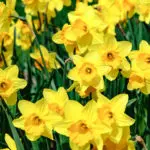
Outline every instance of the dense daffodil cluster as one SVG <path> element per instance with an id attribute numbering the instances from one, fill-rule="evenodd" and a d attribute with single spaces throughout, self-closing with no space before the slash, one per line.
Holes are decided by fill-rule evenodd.
<path id="1" fill-rule="evenodd" d="M 0 101 L 7 104 L 8 106 L 17 105 L 21 115 L 17 118 L 13 120 L 13 125 L 17 128 L 23 129 L 29 141 L 36 141 L 42 136 L 55 140 L 54 136 L 54 131 L 69 138 L 69 145 L 72 150 L 135 150 L 134 141 L 131 140 L 130 127 L 134 124 L 135 120 L 126 114 L 126 106 L 128 102 L 128 94 L 119 94 L 109 100 L 103 93 L 106 90 L 105 81 L 115 81 L 120 74 L 122 78 L 127 78 L 127 90 L 138 90 L 145 94 L 150 94 L 150 46 L 148 42 L 144 40 L 140 41 L 138 50 L 132 50 L 132 43 L 127 40 L 121 41 L 116 38 L 116 33 L 115 29 L 117 25 L 124 24 L 136 14 L 141 22 L 150 23 L 150 0 L 98 0 L 96 4 L 91 0 L 76 1 L 76 5 L 75 10 L 68 13 L 68 22 L 63 25 L 62 29 L 57 28 L 52 32 L 48 32 L 48 34 L 53 34 L 52 38 L 48 40 L 57 44 L 63 44 L 69 58 L 74 65 L 68 72 L 67 77 L 70 81 L 73 81 L 72 85 L 66 89 L 63 87 L 59 87 L 58 90 L 49 89 L 49 85 L 43 86 L 43 97 L 34 101 L 19 99 L 16 94 L 20 89 L 24 89 L 27 85 L 27 81 L 20 78 L 19 69 L 18 64 L 14 64 L 13 56 L 19 54 L 27 53 L 30 57 L 29 63 L 33 62 L 31 74 L 37 72 L 43 73 L 42 79 L 45 80 L 47 74 L 49 80 L 53 71 L 61 68 L 63 63 L 60 60 L 56 49 L 46 46 L 42 42 L 38 42 L 39 35 L 50 29 L 44 24 L 52 24 L 52 20 L 63 7 L 71 5 L 71 0 L 22 0 L 25 8 L 26 17 L 22 19 L 15 10 L 16 0 L 6 0 L 6 4 L 0 1 Z M 74 88 L 81 98 L 91 97 L 89 101 L 84 105 L 75 100 L 70 99 L 67 92 L 71 92 Z M 8 146 L 11 150 L 16 150 L 16 143 L 7 133 L 4 138 Z M 23 73 L 24 78 L 29 78 L 24 75 Z M 32 79 L 34 83 L 34 76 Z"/>
<path id="2" fill-rule="evenodd" d="M 97 99 L 90 100 L 85 106 L 74 100 L 69 100 L 68 96 L 64 88 L 62 87 L 57 90 L 59 91 L 54 91 L 50 89 L 44 89 L 43 93 L 44 97 L 43 99 L 39 100 L 35 103 L 30 102 L 26 100 L 21 100 L 18 105 L 19 109 L 22 114 L 20 118 L 14 120 L 13 122 L 14 126 L 20 128 L 25 131 L 27 137 L 32 141 L 37 140 L 41 136 L 45 136 L 53 140 L 52 129 L 59 133 L 69 137 L 70 145 L 72 149 L 85 149 L 90 149 L 90 145 L 91 145 L 99 150 L 111 149 L 111 144 L 117 150 L 117 148 L 126 150 L 130 149 L 134 150 L 134 143 L 130 139 L 130 131 L 129 127 L 134 123 L 134 119 L 130 118 L 125 112 L 126 105 L 128 101 L 128 94 L 120 94 L 110 100 L 105 97 L 104 95 L 100 94 L 97 95 Z"/>

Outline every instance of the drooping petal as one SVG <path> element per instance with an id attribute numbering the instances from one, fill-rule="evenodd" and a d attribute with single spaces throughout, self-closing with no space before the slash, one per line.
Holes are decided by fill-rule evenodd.
<path id="1" fill-rule="evenodd" d="M 17 92 L 14 92 L 14 93 L 9 96 L 9 97 L 5 99 L 7 105 L 15 105 L 17 101 Z"/>

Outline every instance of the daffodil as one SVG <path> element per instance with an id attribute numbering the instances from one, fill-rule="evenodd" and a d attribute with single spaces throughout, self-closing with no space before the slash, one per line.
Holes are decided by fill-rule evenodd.
<path id="1" fill-rule="evenodd" d="M 60 64 L 57 62 L 56 57 L 56 53 L 54 52 L 48 52 L 48 51 L 44 46 L 40 45 L 40 48 L 46 65 L 46 67 L 50 73 L 53 69 L 57 69 L 60 68 Z M 35 49 L 35 52 L 30 54 L 31 57 L 36 60 L 34 64 L 37 69 L 42 70 L 41 66 L 44 67 L 44 66 L 40 52 L 40 51 L 39 49 Z"/>
<path id="2" fill-rule="evenodd" d="M 8 105 L 14 105 L 16 103 L 17 99 L 17 92 L 19 89 L 23 89 L 27 84 L 26 80 L 18 78 L 19 69 L 18 68 L 16 65 L 13 65 L 8 67 L 4 70 L 0 69 L 0 95 Z"/>
<path id="3" fill-rule="evenodd" d="M 92 100 L 89 102 L 84 106 L 77 102 L 72 100 L 71 100 L 67 102 L 64 108 L 64 120 L 55 124 L 54 130 L 55 130 L 59 133 L 69 137 L 71 145 L 74 147 L 80 147 L 80 148 L 84 147 L 89 144 L 93 142 L 96 143 L 97 147 L 101 150 L 103 146 L 103 141 L 101 137 L 101 133 L 102 134 L 110 132 L 110 130 L 107 126 L 102 124 L 100 125 L 95 124 L 96 118 L 96 102 Z"/>
<path id="4" fill-rule="evenodd" d="M 115 144 L 117 143 L 113 143 L 110 139 L 106 139 L 104 143 L 103 150 L 113 150 L 111 149 L 116 150 L 135 150 L 134 142 L 130 140 L 129 141 L 130 135 L 130 131 L 129 127 L 125 127 L 124 129 L 123 127 L 123 134 L 119 143 Z"/>
<path id="5" fill-rule="evenodd" d="M 28 14 L 35 15 L 33 16 L 37 15 L 38 12 L 42 13 L 46 12 L 47 4 L 48 4 L 48 0 L 22 0 L 25 6 L 25 12 Z"/>
<path id="6" fill-rule="evenodd" d="M 0 54 L 1 52 L 0 57 L 0 68 L 3 68 L 4 67 L 4 58 L 5 60 L 7 64 L 7 66 L 11 65 L 12 60 L 11 59 L 13 53 L 14 37 L 13 38 L 14 34 L 14 28 L 13 26 L 9 28 L 9 31 L 5 32 L 1 32 L 0 35 L 1 35 L 0 38 Z M 2 55 L 2 53 L 4 57 L 3 59 Z"/>
<path id="7" fill-rule="evenodd" d="M 138 0 L 138 3 L 136 7 L 136 11 L 139 15 L 139 19 L 140 21 L 144 21 L 145 23 L 149 24 L 150 20 L 150 12 L 149 14 L 150 10 L 150 1 L 148 0 Z"/>
<path id="8" fill-rule="evenodd" d="M 55 91 L 50 89 L 44 89 L 43 93 L 44 97 L 44 99 L 45 99 L 49 109 L 50 110 L 55 112 L 59 114 L 58 115 L 64 116 L 64 107 L 65 103 L 69 100 L 66 90 L 62 87 L 57 90 L 59 91 Z"/>
<path id="9" fill-rule="evenodd" d="M 99 60 L 99 58 L 97 54 L 93 53 L 89 53 L 84 57 L 83 57 L 76 55 L 72 57 L 73 59 L 73 61 L 76 66 L 70 70 L 68 74 L 68 78 L 78 83 L 77 88 L 76 86 L 76 90 L 80 95 L 81 96 L 87 96 L 92 92 L 96 91 L 97 90 L 103 90 L 104 88 L 104 86 L 103 75 L 107 74 L 110 70 L 111 69 L 107 66 L 103 65 L 102 66 Z"/>
<path id="10" fill-rule="evenodd" d="M 16 143 L 15 142 L 10 135 L 6 133 L 5 136 L 5 141 L 7 144 L 9 148 L 0 149 L 1 150 L 17 150 Z"/>
<path id="11" fill-rule="evenodd" d="M 136 89 L 140 89 L 143 93 L 148 94 L 150 93 L 150 62 L 150 46 L 147 42 L 143 40 L 140 44 L 139 50 L 133 51 L 130 53 L 129 57 L 131 61 L 131 65 L 132 65 L 129 77 L 128 89 L 131 90 Z"/>
<path id="12" fill-rule="evenodd" d="M 48 9 L 51 11 L 55 11 L 55 9 L 59 11 L 62 10 L 62 9 L 64 5 L 67 6 L 71 5 L 71 0 L 53 0 L 49 1 L 48 5 Z"/>
<path id="13" fill-rule="evenodd" d="M 16 0 L 6 0 L 6 4 L 3 3 L 5 2 L 0 2 L 0 32 L 7 32 L 9 29 L 12 19 L 11 20 L 11 15 L 17 15 L 15 11 Z"/>
<path id="14" fill-rule="evenodd" d="M 62 30 L 59 31 L 53 35 L 52 39 L 55 43 L 60 44 L 64 44 L 66 49 L 68 53 L 72 55 L 74 50 L 75 48 L 75 51 L 77 46 L 76 45 L 75 39 L 70 37 L 68 39 L 67 34 L 72 33 L 71 29 L 71 25 L 65 24 L 62 29 Z"/>
<path id="15" fill-rule="evenodd" d="M 53 127 L 53 124 L 60 120 L 61 118 L 48 110 L 47 105 L 46 105 L 44 100 L 42 99 L 40 100 L 39 100 L 35 103 L 29 102 L 31 101 L 23 100 L 19 101 L 18 106 L 20 111 L 22 115 L 17 119 L 13 120 L 13 122 L 14 126 L 21 129 L 25 131 L 26 135 L 27 136 L 29 140 L 33 141 L 37 140 L 41 136 L 49 137 L 47 138 L 53 139 L 52 131 Z"/>
<path id="16" fill-rule="evenodd" d="M 29 49 L 32 43 L 32 42 L 34 39 L 35 38 L 34 35 L 33 35 L 31 30 L 28 24 L 21 20 L 18 20 L 16 24 L 16 43 L 19 47 L 20 45 L 22 49 L 25 50 Z"/>
<path id="17" fill-rule="evenodd" d="M 133 16 L 135 12 L 135 9 L 137 5 L 137 0 L 115 0 L 115 4 L 118 8 L 120 11 L 120 20 L 122 21 L 127 20 L 127 16 L 128 18 Z"/>
<path id="18" fill-rule="evenodd" d="M 104 43 L 98 46 L 97 53 L 98 56 L 99 54 L 99 61 L 100 61 L 102 65 L 111 67 L 111 68 L 110 72 L 106 75 L 106 78 L 110 80 L 110 81 L 115 80 L 119 72 L 119 70 L 126 72 L 130 70 L 130 65 L 126 58 L 130 52 L 131 50 L 131 46 L 132 46 L 130 42 L 126 41 L 122 41 L 118 42 L 115 38 L 115 37 L 110 35 L 106 35 L 104 39 Z"/>
<path id="19" fill-rule="evenodd" d="M 65 24 L 62 30 L 57 32 L 53 37 L 53 41 L 58 44 L 64 44 L 66 49 L 69 54 L 69 55 L 78 54 L 82 54 L 86 51 L 87 51 L 88 46 L 92 43 L 92 36 L 90 32 L 89 31 L 88 27 L 86 23 L 80 19 L 76 19 L 71 25 Z"/>
<path id="20" fill-rule="evenodd" d="M 108 136 L 110 140 L 115 143 L 119 143 L 123 134 L 123 129 L 124 127 L 128 127 L 132 125 L 134 123 L 134 119 L 125 114 L 125 111 L 126 105 L 128 101 L 128 95 L 126 94 L 120 94 L 116 96 L 110 100 L 108 98 L 101 94 L 98 94 L 97 107 L 97 112 L 98 118 L 97 123 L 102 124 L 100 123 L 104 123 L 108 125 L 112 130 L 110 134 L 106 135 L 107 138 Z"/>

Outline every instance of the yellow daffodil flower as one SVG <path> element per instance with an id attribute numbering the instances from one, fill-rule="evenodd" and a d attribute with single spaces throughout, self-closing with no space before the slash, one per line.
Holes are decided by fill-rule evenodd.
<path id="1" fill-rule="evenodd" d="M 76 87 L 76 91 L 79 92 L 80 96 L 87 96 L 92 92 L 93 92 L 97 90 L 103 90 L 104 88 L 104 86 L 103 75 L 107 74 L 110 70 L 110 67 L 103 65 L 100 64 L 99 58 L 97 54 L 95 56 L 95 53 L 89 53 L 84 57 L 83 57 L 76 55 L 72 57 L 73 59 L 73 61 L 76 66 L 72 69 L 70 71 L 68 74 L 68 78 L 78 83 L 78 86 Z"/>
<path id="2" fill-rule="evenodd" d="M 29 102 L 31 101 L 23 100 L 19 101 L 18 105 L 19 109 L 22 114 L 23 115 L 19 118 L 14 120 L 13 121 L 14 126 L 23 130 L 25 130 L 26 136 L 27 136 L 29 140 L 33 141 L 37 140 L 41 136 L 49 137 L 47 138 L 53 139 L 52 131 L 53 127 L 53 124 L 60 120 L 61 118 L 57 115 L 55 115 L 55 113 L 49 111 L 47 107 L 46 106 L 45 102 L 42 98 L 41 100 L 39 100 L 35 103 Z"/>
<path id="3" fill-rule="evenodd" d="M 64 107 L 65 103 L 69 100 L 66 90 L 62 87 L 57 90 L 59 91 L 55 91 L 50 89 L 44 89 L 43 94 L 44 98 L 46 101 L 46 102 L 48 105 L 49 110 L 53 111 L 57 113 L 63 117 L 64 115 Z"/>
<path id="4" fill-rule="evenodd" d="M 63 6 L 63 5 L 68 6 L 72 5 L 71 4 L 71 0 L 52 0 L 50 1 L 49 1 L 48 5 L 48 9 L 51 11 L 55 11 L 55 9 L 59 11 L 62 10 Z"/>
<path id="5" fill-rule="evenodd" d="M 0 69 L 0 95 L 8 105 L 14 105 L 16 103 L 17 99 L 17 92 L 19 89 L 23 89 L 27 84 L 26 80 L 18 78 L 19 69 L 18 68 L 16 65 L 13 65 L 8 67 L 4 70 Z"/>
<path id="6" fill-rule="evenodd" d="M 145 23 L 149 24 L 150 20 L 150 1 L 148 0 L 138 0 L 138 3 L 136 7 L 136 11 L 139 15 L 139 19 L 140 21 L 144 21 Z"/>
<path id="7" fill-rule="evenodd" d="M 101 150 L 103 146 L 103 141 L 101 137 L 101 133 L 102 134 L 110 132 L 110 129 L 106 126 L 102 124 L 100 125 L 95 124 L 96 118 L 96 102 L 92 100 L 89 102 L 84 106 L 77 102 L 72 100 L 71 100 L 67 102 L 64 108 L 64 119 L 63 121 L 56 124 L 55 125 L 54 130 L 55 130 L 59 133 L 69 137 L 72 146 L 75 147 L 81 147 L 81 148 L 91 143 L 92 142 L 96 143 L 97 147 Z"/>
<path id="8" fill-rule="evenodd" d="M 38 12 L 42 13 L 46 12 L 47 4 L 48 4 L 48 0 L 22 0 L 25 5 L 25 11 L 27 14 L 36 15 L 37 15 Z"/>
<path id="9" fill-rule="evenodd" d="M 2 2 L 0 2 L 0 32 L 7 32 L 9 29 L 12 19 L 11 20 L 11 15 L 16 15 L 15 9 L 16 1 L 17 0 L 6 0 L 6 5 Z"/>
<path id="10" fill-rule="evenodd" d="M 25 50 L 29 49 L 31 45 L 33 40 L 34 40 L 35 37 L 34 37 L 30 28 L 28 24 L 21 20 L 18 20 L 16 24 L 16 43 L 19 47 L 20 45 L 22 49 Z"/>
<path id="11" fill-rule="evenodd" d="M 126 58 L 127 57 L 131 50 L 131 46 L 132 46 L 130 42 L 126 41 L 122 41 L 118 42 L 117 41 L 114 36 L 108 35 L 106 35 L 104 39 L 104 43 L 99 46 L 97 51 L 99 56 L 99 61 L 100 61 L 102 65 L 111 67 L 111 68 L 110 72 L 106 75 L 106 78 L 110 80 L 110 81 L 115 80 L 119 72 L 119 70 L 126 72 L 130 70 L 130 65 Z"/>
<path id="12" fill-rule="evenodd" d="M 131 118 L 123 112 L 125 112 L 126 105 L 128 101 L 128 95 L 126 94 L 120 94 L 116 96 L 110 100 L 101 94 L 98 94 L 97 107 L 98 120 L 97 120 L 99 124 L 104 123 L 108 125 L 112 130 L 113 131 L 109 134 L 105 136 L 107 137 L 108 136 L 111 141 L 115 143 L 119 143 L 123 134 L 123 129 L 124 127 L 128 127 L 132 125 L 134 123 L 134 119 Z"/>
<path id="13" fill-rule="evenodd" d="M 131 90 L 136 89 L 140 89 L 142 93 L 149 94 L 150 92 L 150 45 L 145 41 L 141 41 L 139 50 L 133 51 L 130 53 L 129 57 L 131 61 L 132 66 L 129 77 L 128 89 Z"/>
<path id="14" fill-rule="evenodd" d="M 123 127 L 123 134 L 119 143 L 115 144 L 117 143 L 113 143 L 110 139 L 106 139 L 104 143 L 103 150 L 113 150 L 111 149 L 116 150 L 135 150 L 134 142 L 130 140 L 129 141 L 130 135 L 130 131 L 129 127 L 125 127 L 124 129 Z"/>
<path id="15" fill-rule="evenodd" d="M 9 148 L 0 149 L 1 150 L 17 150 L 16 144 L 14 140 L 12 139 L 10 135 L 6 133 L 5 136 L 5 141 L 7 144 Z"/>
<path id="16" fill-rule="evenodd" d="M 88 27 L 86 23 L 80 19 L 76 19 L 72 24 L 72 25 L 65 24 L 62 30 L 57 32 L 53 37 L 53 41 L 58 44 L 64 44 L 66 49 L 69 54 L 69 55 L 78 54 L 82 54 L 86 51 L 87 51 L 88 46 L 91 45 L 92 41 L 92 36 L 90 32 L 89 31 Z"/>
<path id="17" fill-rule="evenodd" d="M 41 52 L 42 52 L 43 56 L 46 66 L 46 67 L 50 73 L 51 72 L 52 72 L 53 69 L 57 69 L 60 68 L 60 64 L 57 62 L 56 58 L 56 54 L 55 52 L 51 52 L 49 53 L 48 51 L 44 46 L 40 45 Z M 34 64 L 37 69 L 42 70 L 41 66 L 44 67 L 44 65 L 41 57 L 40 52 L 38 49 L 35 49 L 35 52 L 30 54 L 31 57 L 36 60 Z"/>

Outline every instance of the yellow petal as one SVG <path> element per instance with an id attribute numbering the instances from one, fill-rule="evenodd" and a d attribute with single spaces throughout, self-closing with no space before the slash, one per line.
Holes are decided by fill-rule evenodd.
<path id="1" fill-rule="evenodd" d="M 150 46 L 149 45 L 146 41 L 142 40 L 140 43 L 140 52 L 146 52 L 150 53 L 149 50 L 150 52 Z"/>
<path id="2" fill-rule="evenodd" d="M 10 95 L 7 99 L 4 100 L 6 100 L 6 104 L 9 105 L 15 105 L 17 101 L 17 93 L 15 91 L 14 93 Z"/>
<path id="3" fill-rule="evenodd" d="M 112 132 L 110 136 L 111 141 L 113 141 L 115 143 L 119 143 L 123 134 L 123 128 L 118 127 L 114 125 L 113 128 Z"/>
<path id="4" fill-rule="evenodd" d="M 5 140 L 7 144 L 10 149 L 11 150 L 17 150 L 15 142 L 8 134 L 5 134 Z"/>
<path id="5" fill-rule="evenodd" d="M 119 114 L 120 113 L 124 113 L 125 111 L 126 106 L 128 101 L 128 95 L 126 94 L 120 94 L 116 96 L 112 99 L 111 98 L 112 111 L 114 111 L 114 112 Z"/>
<path id="6" fill-rule="evenodd" d="M 84 119 L 88 121 L 89 121 L 90 125 L 92 121 L 93 122 L 96 121 L 97 117 L 97 113 L 95 111 L 97 108 L 96 102 L 94 100 L 90 100 L 84 107 L 83 112 L 82 110 L 83 118 Z"/>
<path id="7" fill-rule="evenodd" d="M 100 107 L 104 104 L 110 103 L 110 100 L 102 94 L 98 92 L 97 93 L 98 98 L 97 103 L 99 107 L 100 105 Z"/>
<path id="8" fill-rule="evenodd" d="M 113 69 L 106 75 L 105 75 L 108 80 L 112 81 L 116 79 L 118 75 L 119 71 L 115 69 Z"/>
<path id="9" fill-rule="evenodd" d="M 129 115 L 124 114 L 121 114 L 121 113 L 117 115 L 116 118 L 116 124 L 121 127 L 130 126 L 134 124 L 135 120 L 128 116 Z"/>
<path id="10" fill-rule="evenodd" d="M 110 35 L 106 35 L 104 38 L 104 42 L 105 41 L 107 46 L 107 50 L 110 50 L 118 48 L 117 47 L 117 42 L 114 36 Z"/>
<path id="11" fill-rule="evenodd" d="M 16 119 L 13 120 L 13 124 L 14 126 L 23 130 L 24 130 L 24 124 L 25 120 L 24 117 L 21 116 L 20 118 Z"/>
<path id="12" fill-rule="evenodd" d="M 18 76 L 19 70 L 17 65 L 13 65 L 8 67 L 5 69 L 5 70 L 7 74 L 7 77 L 10 78 L 14 77 L 15 78 Z"/>
<path id="13" fill-rule="evenodd" d="M 74 67 L 74 68 L 70 70 L 67 76 L 69 79 L 76 81 L 80 81 L 80 78 L 78 72 L 77 67 Z"/>
<path id="14" fill-rule="evenodd" d="M 42 132 L 42 136 L 44 136 L 52 140 L 53 140 L 53 135 L 52 130 L 49 130 L 49 129 L 45 127 L 45 129 L 43 133 Z"/>
<path id="15" fill-rule="evenodd" d="M 31 141 L 35 141 L 40 138 L 40 135 L 35 135 L 28 133 L 26 133 L 27 138 Z"/>
<path id="16" fill-rule="evenodd" d="M 22 115 L 27 116 L 31 114 L 36 112 L 36 108 L 35 104 L 29 101 L 25 100 L 20 100 L 22 101 L 19 101 L 18 105 L 19 109 L 22 114 Z"/>
<path id="17" fill-rule="evenodd" d="M 70 140 L 69 142 L 70 146 L 71 149 L 74 150 L 90 150 L 90 144 L 86 144 L 86 145 L 81 147 L 74 143 Z"/>
<path id="18" fill-rule="evenodd" d="M 78 55 L 73 55 L 75 56 L 72 56 L 74 64 L 77 66 L 81 66 L 82 65 L 84 60 L 83 57 L 82 57 Z"/>
<path id="19" fill-rule="evenodd" d="M 62 31 L 59 31 L 53 35 L 52 39 L 55 43 L 59 44 L 63 44 L 63 40 L 61 38 Z"/>
<path id="20" fill-rule="evenodd" d="M 73 121 L 78 120 L 79 120 L 81 116 L 81 113 L 84 107 L 78 102 L 73 100 L 71 100 L 67 102 L 64 108 L 64 110 L 65 118 L 69 120 L 75 120 Z"/>
<path id="21" fill-rule="evenodd" d="M 54 130 L 59 133 L 63 135 L 68 136 L 68 127 L 73 123 L 70 121 L 66 121 L 64 120 L 63 122 L 59 122 L 54 125 Z"/>
<path id="22" fill-rule="evenodd" d="M 130 53 L 132 46 L 132 44 L 130 42 L 126 41 L 120 41 L 122 42 L 118 42 L 118 46 L 117 50 L 119 51 L 121 57 L 125 57 L 128 56 L 129 52 Z"/>

